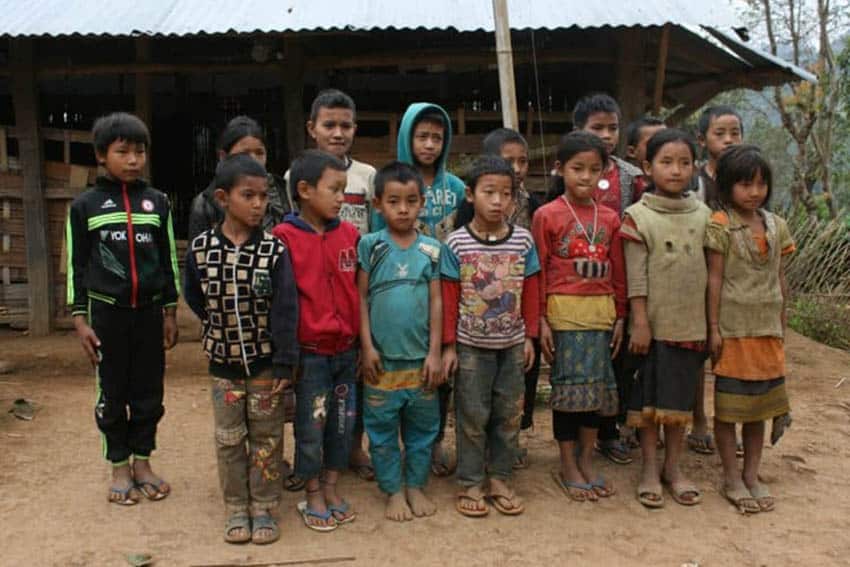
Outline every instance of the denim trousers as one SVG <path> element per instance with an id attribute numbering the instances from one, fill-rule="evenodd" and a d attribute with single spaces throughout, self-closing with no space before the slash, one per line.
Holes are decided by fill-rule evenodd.
<path id="1" fill-rule="evenodd" d="M 455 394 L 457 449 L 458 460 L 457 481 L 463 486 L 480 485 L 488 477 L 505 481 L 511 477 L 516 450 L 523 407 L 524 389 L 523 359 L 524 345 L 521 344 L 503 349 L 487 349 L 457 344 L 459 369 L 454 386 Z"/>
<path id="2" fill-rule="evenodd" d="M 351 449 L 357 409 L 356 366 L 356 348 L 333 355 L 325 355 L 308 352 L 302 352 L 298 375 L 295 386 L 296 404 L 295 436 L 296 440 L 295 463 L 295 474 L 305 480 L 317 479 L 324 469 L 339 471 L 347 469 Z"/>

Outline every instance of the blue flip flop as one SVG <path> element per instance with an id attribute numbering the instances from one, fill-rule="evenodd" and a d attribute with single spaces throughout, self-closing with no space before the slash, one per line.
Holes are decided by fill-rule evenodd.
<path id="1" fill-rule="evenodd" d="M 328 532 L 336 530 L 338 526 L 338 524 L 330 508 L 324 513 L 317 512 L 308 506 L 307 501 L 300 501 L 296 507 L 304 522 L 307 527 L 315 531 L 322 532 Z M 333 518 L 334 523 L 324 526 L 314 525 L 309 522 L 310 516 L 325 521 Z"/>
<path id="2" fill-rule="evenodd" d="M 594 491 L 598 497 L 606 498 L 614 495 L 616 491 L 612 488 L 609 488 L 604 478 L 600 476 L 595 480 L 589 483 L 592 489 L 598 488 L 604 490 L 606 494 L 603 494 L 598 491 L 594 490 Z"/>
<path id="3" fill-rule="evenodd" d="M 334 518 L 338 525 L 346 524 L 354 521 L 357 517 L 356 513 L 347 516 L 350 509 L 350 505 L 347 501 L 343 500 L 341 504 L 336 506 L 334 505 L 328 505 L 327 508 L 329 513 L 334 514 Z M 335 514 L 341 514 L 346 517 L 340 520 Z"/>
<path id="4" fill-rule="evenodd" d="M 551 473 L 553 479 L 567 496 L 572 500 L 578 502 L 592 501 L 596 499 L 596 494 L 593 490 L 593 484 L 574 482 L 565 480 L 559 471 L 552 471 Z M 587 495 L 583 498 L 579 498 L 569 491 L 570 488 L 577 489 L 582 491 Z M 595 498 L 590 498 L 589 496 L 593 496 Z"/>

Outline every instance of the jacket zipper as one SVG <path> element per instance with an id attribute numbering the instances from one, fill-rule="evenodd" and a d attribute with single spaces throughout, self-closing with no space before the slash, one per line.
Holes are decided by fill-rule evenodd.
<path id="1" fill-rule="evenodd" d="M 138 277 L 135 252 L 135 241 L 131 207 L 127 189 L 126 183 L 122 183 L 122 191 L 124 204 L 127 217 L 127 233 L 129 252 L 131 283 L 131 290 L 130 303 L 132 308 L 137 308 L 138 284 Z"/>
<path id="2" fill-rule="evenodd" d="M 239 311 L 239 294 L 236 274 L 238 265 L 238 260 L 240 251 L 240 247 L 236 245 L 235 250 L 232 281 L 234 288 L 234 308 L 237 324 L 238 333 L 240 344 L 240 349 L 247 378 L 251 376 L 246 354 L 243 333 Z"/>

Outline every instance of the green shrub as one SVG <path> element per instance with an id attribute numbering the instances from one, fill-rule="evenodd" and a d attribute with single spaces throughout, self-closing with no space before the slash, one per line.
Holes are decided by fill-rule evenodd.
<path id="1" fill-rule="evenodd" d="M 788 324 L 793 330 L 821 343 L 837 348 L 850 351 L 850 296 L 826 295 L 799 295 L 791 303 L 789 313 Z"/>

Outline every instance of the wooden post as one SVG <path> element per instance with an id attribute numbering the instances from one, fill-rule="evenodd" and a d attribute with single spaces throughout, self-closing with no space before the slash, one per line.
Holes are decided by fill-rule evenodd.
<path id="1" fill-rule="evenodd" d="M 44 336 L 50 332 L 52 321 L 53 290 L 51 272 L 52 257 L 49 249 L 47 229 L 47 208 L 44 196 L 42 151 L 38 120 L 38 103 L 39 99 L 35 71 L 33 39 L 15 39 L 10 42 L 10 60 L 12 72 L 11 89 L 23 182 L 24 229 L 26 248 L 29 313 L 29 330 L 31 336 Z"/>
<path id="2" fill-rule="evenodd" d="M 285 38 L 285 54 L 286 58 L 282 74 L 283 82 L 282 86 L 284 93 L 284 114 L 286 129 L 286 138 L 288 159 L 290 164 L 305 147 L 305 115 L 303 105 L 304 83 L 304 59 L 303 50 L 294 38 Z"/>
<path id="3" fill-rule="evenodd" d="M 4 128 L 0 128 L 0 172 L 8 171 L 8 164 L 7 145 L 6 132 Z"/>
<path id="4" fill-rule="evenodd" d="M 653 103 L 653 112 L 656 116 L 659 114 L 663 104 L 663 89 L 666 76 L 666 70 L 668 55 L 671 25 L 669 22 L 663 26 L 660 40 L 654 90 Z"/>
<path id="5" fill-rule="evenodd" d="M 140 72 L 135 74 L 135 113 L 148 127 L 152 134 L 152 104 L 151 85 L 150 74 Z M 138 63 L 149 63 L 151 59 L 150 39 L 146 37 L 139 37 L 135 39 L 136 59 Z M 147 179 L 152 182 L 150 173 L 151 169 L 151 150 L 148 149 L 147 161 L 144 169 L 143 176 Z"/>
<path id="6" fill-rule="evenodd" d="M 519 126 L 516 97 L 512 50 L 507 5 L 507 0 L 493 0 L 497 56 L 503 123 L 504 127 L 518 130 Z"/>
<path id="7" fill-rule="evenodd" d="M 463 106 L 459 106 L 457 110 L 457 121 L 458 125 L 457 134 L 460 135 L 466 135 L 466 126 L 465 109 Z"/>
<path id="8" fill-rule="evenodd" d="M 619 29 L 617 35 L 618 44 L 617 48 L 618 52 L 616 68 L 616 82 L 615 95 L 621 109 L 621 132 L 625 131 L 625 125 L 638 118 L 645 112 L 647 100 L 645 75 L 643 65 L 644 46 L 642 29 L 638 27 Z M 620 136 L 620 143 L 621 151 L 625 144 L 625 136 Z"/>
<path id="9" fill-rule="evenodd" d="M 389 136 L 388 134 L 389 142 L 389 151 L 390 155 L 395 156 L 397 151 L 397 143 L 398 127 L 399 117 L 397 113 L 391 113 L 389 121 Z"/>

